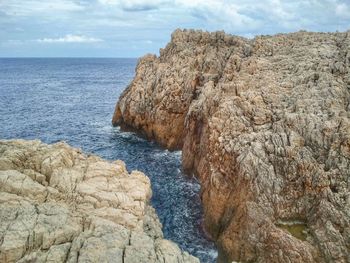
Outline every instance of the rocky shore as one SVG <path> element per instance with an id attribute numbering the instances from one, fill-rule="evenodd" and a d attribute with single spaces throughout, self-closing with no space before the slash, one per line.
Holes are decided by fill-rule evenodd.
<path id="1" fill-rule="evenodd" d="M 206 228 L 219 247 L 219 262 L 241 261 L 248 262 L 350 262 L 350 32 L 340 33 L 317 33 L 301 32 L 271 36 L 259 36 L 251 40 L 218 32 L 211 33 L 191 30 L 176 30 L 172 35 L 170 43 L 160 51 L 160 56 L 147 55 L 139 60 L 135 77 L 117 102 L 112 124 L 135 129 L 170 149 L 182 149 L 183 166 L 188 172 L 192 172 L 200 179 Z"/>
<path id="2" fill-rule="evenodd" d="M 194 263 L 200 261 L 182 250 L 175 244 L 163 238 L 162 227 L 154 210 L 149 203 L 151 195 L 150 181 L 142 172 L 134 171 L 129 174 L 123 161 L 108 162 L 96 156 L 83 154 L 79 149 L 75 149 L 64 143 L 58 143 L 51 145 L 44 144 L 39 141 L 9 140 L 11 141 L 0 141 L 0 262 L 119 262 L 124 263 L 155 262 Z"/>

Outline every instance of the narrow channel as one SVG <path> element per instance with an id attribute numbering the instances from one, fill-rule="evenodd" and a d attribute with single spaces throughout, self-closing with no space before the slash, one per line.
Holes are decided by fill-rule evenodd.
<path id="1" fill-rule="evenodd" d="M 27 58 L 25 59 L 0 59 L 0 124 L 0 139 L 20 138 L 25 139 L 40 139 L 47 143 L 51 143 L 63 140 L 72 145 L 110 160 L 121 159 L 126 163 L 129 170 L 137 169 L 148 175 L 151 179 L 153 193 L 152 202 L 163 225 L 163 231 L 166 238 L 175 241 L 183 249 L 200 258 L 201 262 L 210 263 L 215 262 L 217 255 L 215 245 L 207 239 L 202 228 L 202 213 L 199 195 L 200 187 L 195 178 L 190 178 L 184 174 L 181 168 L 181 152 L 170 152 L 161 148 L 157 144 L 145 140 L 132 133 L 123 132 L 117 127 L 111 127 L 111 120 L 115 104 L 119 95 L 132 79 L 137 59 L 99 59 L 63 58 L 39 59 Z"/>

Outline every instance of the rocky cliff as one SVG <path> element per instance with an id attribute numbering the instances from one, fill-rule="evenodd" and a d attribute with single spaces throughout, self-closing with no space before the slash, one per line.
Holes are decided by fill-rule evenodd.
<path id="1" fill-rule="evenodd" d="M 163 238 L 160 223 L 153 208 L 148 204 L 151 194 L 150 181 L 143 173 L 135 171 L 129 174 L 122 161 L 108 162 L 96 156 L 86 155 L 64 143 L 49 145 L 44 144 L 39 141 L 22 141 L 0 141 L 0 262 L 111 262 L 130 263 L 153 262 L 161 263 L 168 262 L 178 263 L 199 262 L 199 260 L 180 250 L 177 245 Z"/>
<path id="2" fill-rule="evenodd" d="M 112 124 L 137 129 L 148 137 L 171 149 L 182 148 L 183 168 L 194 173 L 201 181 L 206 228 L 219 247 L 219 261 L 226 262 L 232 260 L 244 262 L 350 262 L 350 33 L 317 33 L 301 32 L 271 36 L 259 36 L 251 40 L 218 32 L 212 33 L 189 30 L 176 30 L 172 35 L 170 43 L 160 51 L 160 56 L 147 55 L 139 60 L 135 77 L 117 102 Z"/>

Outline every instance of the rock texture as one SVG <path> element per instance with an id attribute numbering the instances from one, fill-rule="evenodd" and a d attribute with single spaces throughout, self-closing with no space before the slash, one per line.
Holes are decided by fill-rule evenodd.
<path id="1" fill-rule="evenodd" d="M 251 40 L 216 32 L 212 33 L 189 30 L 176 30 L 172 35 L 170 43 L 160 51 L 160 56 L 148 55 L 139 60 L 135 78 L 120 97 L 113 119 L 113 124 L 132 127 L 141 131 L 148 137 L 171 149 L 181 148 L 183 152 L 183 165 L 186 170 L 195 173 L 201 181 L 206 228 L 219 246 L 219 261 L 226 262 L 232 260 L 244 262 L 350 262 L 350 32 L 340 33 L 317 33 L 301 32 L 271 36 L 259 36 Z"/>
<path id="2" fill-rule="evenodd" d="M 129 174 L 122 161 L 108 162 L 96 156 L 87 156 L 64 143 L 49 145 L 44 144 L 39 141 L 0 141 L 0 262 L 119 262 L 124 263 L 163 262 L 199 262 L 199 260 L 180 250 L 177 245 L 163 238 L 160 223 L 153 208 L 148 204 L 151 194 L 150 181 L 143 173 L 135 171 Z"/>

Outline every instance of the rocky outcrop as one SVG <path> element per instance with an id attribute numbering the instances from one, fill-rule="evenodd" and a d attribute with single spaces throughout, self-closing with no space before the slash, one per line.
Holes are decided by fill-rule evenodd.
<path id="1" fill-rule="evenodd" d="M 150 181 L 143 173 L 135 171 L 129 174 L 123 161 L 107 162 L 96 156 L 86 155 L 64 143 L 49 145 L 44 144 L 39 141 L 0 141 L 0 262 L 117 262 L 126 263 L 149 262 L 199 262 L 199 260 L 180 250 L 177 245 L 163 238 L 160 223 L 153 208 L 148 204 L 151 194 Z"/>
<path id="2" fill-rule="evenodd" d="M 260 36 L 250 40 L 218 32 L 212 33 L 189 30 L 175 30 L 168 46 L 160 50 L 160 56 L 148 55 L 139 60 L 135 78 L 120 97 L 113 119 L 113 124 L 135 128 L 170 149 L 181 148 L 184 169 L 197 175 L 201 183 L 206 228 L 219 247 L 219 262 L 228 262 L 232 260 L 244 262 L 350 262 L 350 33 L 317 33 L 301 32 L 271 36 Z"/>

